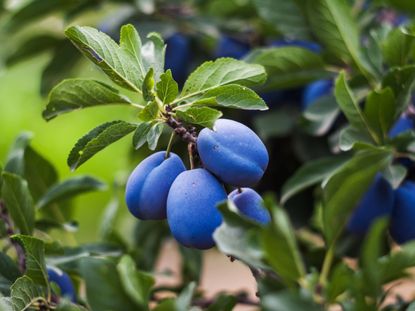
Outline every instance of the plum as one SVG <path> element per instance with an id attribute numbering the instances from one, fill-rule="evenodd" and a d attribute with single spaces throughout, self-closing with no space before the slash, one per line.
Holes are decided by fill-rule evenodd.
<path id="1" fill-rule="evenodd" d="M 186 169 L 180 157 L 173 153 L 166 159 L 166 151 L 161 151 L 151 155 L 142 161 L 134 170 L 131 174 L 127 182 L 126 189 L 126 201 L 129 211 L 136 217 L 143 220 L 160 220 L 166 218 L 166 205 L 169 189 L 176 177 Z"/>
<path id="2" fill-rule="evenodd" d="M 226 200 L 227 196 L 223 185 L 210 173 L 206 169 L 199 168 L 183 172 L 179 175 L 173 183 L 168 194 L 167 205 L 167 218 L 170 229 L 173 235 L 178 242 L 185 246 L 200 249 L 208 249 L 214 246 L 215 244 L 212 236 L 215 230 L 222 222 L 222 217 L 219 211 L 216 207 L 219 202 Z"/>
<path id="3" fill-rule="evenodd" d="M 242 188 L 241 190 L 237 189 L 233 191 L 228 195 L 228 199 L 232 201 L 241 213 L 245 216 L 261 224 L 267 224 L 271 219 L 268 211 L 263 205 L 263 201 L 261 196 L 257 192 L 250 188 Z"/>
<path id="4" fill-rule="evenodd" d="M 383 178 L 379 173 L 374 181 L 353 212 L 347 226 L 348 231 L 360 235 L 364 235 L 377 218 L 385 216 L 390 216 L 392 212 L 394 203 L 394 192 L 388 181 Z"/>
<path id="5" fill-rule="evenodd" d="M 201 131 L 197 140 L 197 145 L 200 157 L 205 168 L 214 174 L 225 183 L 239 187 L 245 187 L 254 185 L 261 179 L 267 167 L 269 159 L 268 153 L 266 147 L 257 135 L 248 127 L 236 121 L 225 119 L 218 119 L 213 126 L 214 130 L 206 128 Z"/>
<path id="6" fill-rule="evenodd" d="M 331 80 L 318 80 L 316 81 L 311 83 L 304 88 L 302 101 L 302 105 L 303 109 L 305 109 L 315 102 L 317 100 L 325 95 L 327 95 L 332 91 L 333 85 L 333 81 Z"/>
<path id="7" fill-rule="evenodd" d="M 75 288 L 70 278 L 67 273 L 56 267 L 48 266 L 47 268 L 48 278 L 49 282 L 53 282 L 54 283 L 59 287 L 60 291 L 62 297 L 65 297 L 69 299 L 73 302 L 77 301 L 76 300 L 76 297 Z"/>
<path id="8" fill-rule="evenodd" d="M 401 244 L 411 240 L 415 239 L 415 183 L 411 181 L 405 181 L 399 188 L 395 190 L 395 201 L 390 223 L 390 233 L 392 237 L 397 243 Z"/>
<path id="9" fill-rule="evenodd" d="M 250 45 L 244 42 L 234 38 L 227 36 L 223 36 L 219 39 L 215 52 L 215 56 L 216 58 L 223 57 L 230 57 L 238 59 L 240 59 L 246 55 L 249 51 L 250 49 Z"/>
<path id="10" fill-rule="evenodd" d="M 171 69 L 173 77 L 177 81 L 179 85 L 183 85 L 187 77 L 190 61 L 191 56 L 190 39 L 186 36 L 180 33 L 175 33 L 166 39 L 166 44 L 167 44 L 165 56 L 165 69 Z"/>

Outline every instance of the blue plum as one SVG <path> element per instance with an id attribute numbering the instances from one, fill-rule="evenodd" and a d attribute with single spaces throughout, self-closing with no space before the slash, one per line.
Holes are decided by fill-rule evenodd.
<path id="1" fill-rule="evenodd" d="M 403 115 L 402 115 L 389 131 L 389 137 L 392 138 L 393 138 L 404 132 L 414 129 L 414 124 L 413 120 L 409 116 Z"/>
<path id="2" fill-rule="evenodd" d="M 218 119 L 214 125 L 214 130 L 206 128 L 200 132 L 197 142 L 198 149 L 201 160 L 205 167 L 225 183 L 239 187 L 245 187 L 254 185 L 261 179 L 267 167 L 269 159 L 268 153 L 266 147 L 257 135 L 248 127 L 236 121 L 225 119 Z"/>
<path id="3" fill-rule="evenodd" d="M 241 213 L 245 216 L 261 224 L 267 224 L 271 219 L 268 211 L 263 205 L 263 200 L 261 196 L 257 192 L 250 188 L 242 188 L 241 191 L 237 189 L 233 191 L 228 195 L 228 199 L 232 201 Z"/>
<path id="4" fill-rule="evenodd" d="M 325 95 L 327 95 L 332 91 L 333 85 L 333 81 L 331 80 L 318 80 L 306 86 L 303 92 L 302 102 L 302 106 L 304 110 L 320 98 Z"/>
<path id="5" fill-rule="evenodd" d="M 228 36 L 222 36 L 219 40 L 214 54 L 216 58 L 223 57 L 230 57 L 234 58 L 239 59 L 245 56 L 250 50 L 250 45 L 244 42 Z"/>
<path id="6" fill-rule="evenodd" d="M 415 239 L 415 183 L 410 181 L 405 181 L 395 192 L 395 202 L 394 207 L 391 218 L 390 227 L 390 233 L 392 237 L 397 243 L 401 244 L 409 241 Z"/>
<path id="7" fill-rule="evenodd" d="M 175 33 L 166 39 L 166 45 L 167 43 L 165 58 L 165 69 L 171 69 L 174 79 L 180 84 L 178 85 L 183 85 L 187 77 L 188 73 L 191 54 L 190 39 L 186 36 L 180 33 Z"/>
<path id="8" fill-rule="evenodd" d="M 321 46 L 315 42 L 299 40 L 285 40 L 281 39 L 283 40 L 275 40 L 271 42 L 271 46 L 278 47 L 289 47 L 291 46 L 304 48 L 316 53 L 320 53 L 321 51 Z"/>
<path id="9" fill-rule="evenodd" d="M 388 181 L 383 178 L 379 173 L 370 187 L 363 197 L 354 211 L 347 225 L 348 231 L 355 234 L 364 235 L 377 218 L 391 215 L 393 209 L 394 199 L 394 192 Z"/>
<path id="10" fill-rule="evenodd" d="M 151 155 L 142 161 L 134 170 L 127 181 L 126 190 L 126 201 L 129 211 L 136 217 L 143 220 L 158 220 L 166 218 L 166 205 L 169 189 L 176 177 L 186 169 L 181 159 L 175 153 L 170 153 L 169 158 L 165 159 L 166 151 L 161 151 Z"/>
<path id="11" fill-rule="evenodd" d="M 49 266 L 48 265 L 47 270 L 49 282 L 53 282 L 54 283 L 59 287 L 61 296 L 71 300 L 73 302 L 77 301 L 76 300 L 76 295 L 75 288 L 69 276 L 65 272 L 58 268 Z"/>
<path id="12" fill-rule="evenodd" d="M 185 246 L 200 249 L 209 249 L 215 245 L 212 235 L 216 228 L 221 224 L 222 220 L 221 214 L 216 207 L 219 202 L 226 200 L 227 196 L 223 185 L 210 173 L 207 170 L 199 168 L 183 172 L 176 179 L 172 185 L 168 195 L 167 206 L 167 220 L 172 233 L 176 240 Z"/>

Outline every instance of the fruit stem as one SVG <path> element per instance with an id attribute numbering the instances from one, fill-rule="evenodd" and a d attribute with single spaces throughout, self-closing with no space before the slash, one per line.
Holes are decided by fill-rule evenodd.
<path id="1" fill-rule="evenodd" d="M 332 246 L 329 247 L 325 255 L 325 257 L 323 263 L 322 270 L 320 276 L 319 283 L 324 286 L 327 282 L 327 280 L 330 270 L 333 261 L 334 255 L 334 247 L 332 243 Z"/>
<path id="2" fill-rule="evenodd" d="M 174 130 L 171 134 L 168 144 L 166 151 L 165 159 L 169 158 L 175 136 L 176 134 Z"/>
<path id="3" fill-rule="evenodd" d="M 240 187 L 237 188 L 238 193 L 242 193 L 242 188 Z"/>
<path id="4" fill-rule="evenodd" d="M 195 168 L 194 159 L 193 153 L 194 153 L 195 144 L 193 143 L 189 143 L 188 146 L 188 152 L 189 156 L 190 168 L 191 170 Z"/>

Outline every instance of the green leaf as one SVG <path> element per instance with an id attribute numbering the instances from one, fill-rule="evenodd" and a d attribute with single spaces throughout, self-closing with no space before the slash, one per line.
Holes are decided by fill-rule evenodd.
<path id="1" fill-rule="evenodd" d="M 377 297 L 382 294 L 382 287 L 381 276 L 379 273 L 379 266 L 378 259 L 382 254 L 382 247 L 384 239 L 385 239 L 388 222 L 387 219 L 382 218 L 375 221 L 375 223 L 371 227 L 369 232 L 364 241 L 359 263 L 362 270 L 365 287 L 365 291 L 371 294 L 372 297 Z"/>
<path id="2" fill-rule="evenodd" d="M 160 79 L 156 86 L 157 94 L 160 99 L 165 105 L 169 104 L 175 100 L 179 93 L 178 86 L 177 82 L 173 79 L 172 73 L 170 69 L 168 69 L 165 73 L 161 74 Z"/>
<path id="3" fill-rule="evenodd" d="M 81 52 L 89 59 L 102 69 L 105 74 L 115 83 L 132 91 L 141 92 L 141 87 L 144 75 L 131 53 L 122 48 L 107 35 L 95 29 L 90 27 L 73 26 L 68 28 L 65 32 L 66 35 Z"/>
<path id="4" fill-rule="evenodd" d="M 340 262 L 335 266 L 330 274 L 330 279 L 327 285 L 327 299 L 331 302 L 335 302 L 337 297 L 350 289 L 350 284 L 352 284 L 354 280 L 354 271 L 343 262 Z"/>
<path id="5" fill-rule="evenodd" d="M 204 63 L 195 70 L 188 78 L 185 83 L 179 99 L 189 98 L 206 92 L 223 85 L 232 84 L 250 85 L 263 83 L 267 77 L 264 69 L 262 66 L 255 64 L 248 64 L 244 62 L 230 58 L 220 58 L 214 61 L 209 61 Z"/>
<path id="6" fill-rule="evenodd" d="M 348 220 L 349 216 L 371 184 L 377 172 L 381 171 L 391 160 L 392 156 L 390 151 L 384 149 L 371 147 L 372 148 L 359 152 L 331 177 L 324 188 L 324 203 L 323 214 L 324 232 L 329 246 L 333 243 L 343 229 Z"/>
<path id="7" fill-rule="evenodd" d="M 319 159 L 307 162 L 294 173 L 284 184 L 282 188 L 281 201 L 283 204 L 290 198 L 301 191 L 315 184 L 323 182 L 325 180 L 335 173 L 349 158 L 348 156 L 334 156 Z"/>
<path id="8" fill-rule="evenodd" d="M 141 122 L 137 127 L 137 128 L 134 133 L 133 140 L 133 145 L 135 149 L 139 149 L 142 146 L 147 142 L 147 135 L 149 132 L 152 126 L 152 123 L 150 122 Z"/>
<path id="9" fill-rule="evenodd" d="M 26 148 L 28 147 L 33 136 L 33 134 L 29 132 L 23 132 L 16 138 L 11 149 L 8 154 L 4 170 L 5 171 L 18 175 L 23 176 L 24 174 L 25 165 L 24 156 Z"/>
<path id="10" fill-rule="evenodd" d="M 255 116 L 254 121 L 254 127 L 257 134 L 264 140 L 277 137 L 285 137 L 291 134 L 294 130 L 297 125 L 299 113 L 297 109 L 290 107 L 281 107 L 281 108 L 269 111 L 268 113 Z"/>
<path id="11" fill-rule="evenodd" d="M 95 128 L 80 139 L 78 141 L 72 149 L 68 157 L 67 162 L 68 166 L 73 170 L 74 170 L 84 163 L 97 153 L 130 133 L 136 129 L 138 125 L 120 120 L 117 121 L 107 122 Z"/>
<path id="12" fill-rule="evenodd" d="M 232 108 L 248 110 L 267 110 L 268 108 L 266 104 L 261 97 L 258 96 L 255 92 L 250 89 L 246 87 L 234 84 L 229 85 L 221 86 L 208 91 L 196 100 L 192 105 L 204 105 L 219 106 L 228 108 Z M 180 105 L 178 108 L 180 109 Z"/>
<path id="13" fill-rule="evenodd" d="M 222 116 L 222 112 L 218 111 L 218 110 L 207 107 L 198 107 L 194 106 L 187 109 L 185 111 L 177 110 L 176 113 L 179 119 L 185 122 L 185 123 L 199 125 L 204 126 L 202 127 L 212 128 L 216 120 Z"/>
<path id="14" fill-rule="evenodd" d="M 266 259 L 274 270 L 288 286 L 294 285 L 300 278 L 304 277 L 306 272 L 296 240 L 294 230 L 286 212 L 272 201 L 270 197 L 265 199 L 265 204 L 269 210 L 272 210 L 273 218 L 271 225 L 263 229 L 261 233 L 261 241 Z"/>
<path id="15" fill-rule="evenodd" d="M 118 273 L 115 263 L 109 259 L 101 258 L 85 257 L 80 260 L 80 272 L 82 277 L 85 281 L 86 288 L 86 292 L 88 303 L 93 310 L 133 311 L 141 310 L 141 305 L 136 303 L 125 290 Z"/>
<path id="16" fill-rule="evenodd" d="M 405 166 L 398 164 L 391 164 L 384 169 L 383 173 L 383 177 L 392 185 L 393 189 L 397 189 L 401 184 L 405 178 L 407 174 L 407 169 Z"/>
<path id="17" fill-rule="evenodd" d="M 182 259 L 181 268 L 182 283 L 188 283 L 194 281 L 198 283 L 200 279 L 203 266 L 203 262 L 202 253 L 200 250 L 188 248 L 186 247 L 180 246 L 180 251 Z"/>
<path id="18" fill-rule="evenodd" d="M 376 91 L 372 91 L 367 97 L 365 106 L 364 113 L 369 125 L 372 129 L 376 131 L 378 137 L 386 138 L 388 134 L 389 130 L 393 123 L 395 119 L 395 107 L 396 107 L 394 94 L 391 88 L 387 88 L 382 90 Z"/>
<path id="19" fill-rule="evenodd" d="M 46 300 L 45 296 L 47 296 L 39 286 L 35 284 L 31 278 L 27 276 L 23 276 L 16 280 L 16 281 L 11 287 L 11 304 L 13 308 L 13 311 L 32 310 L 28 308 L 35 302 L 39 299 L 44 301 Z"/>
<path id="20" fill-rule="evenodd" d="M 119 274 L 122 285 L 127 295 L 139 305 L 146 309 L 149 301 L 150 293 L 151 289 L 155 282 L 154 278 L 148 274 L 141 272 L 136 269 L 135 264 L 132 258 L 125 254 L 121 259 L 117 266 L 117 270 Z"/>
<path id="21" fill-rule="evenodd" d="M 163 40 L 159 34 L 152 32 L 147 35 L 147 39 L 150 39 L 142 46 L 141 53 L 144 67 L 146 73 L 151 67 L 154 71 L 154 77 L 155 81 L 159 81 L 161 75 L 164 71 L 164 67 L 165 53 L 166 46 Z"/>
<path id="22" fill-rule="evenodd" d="M 260 225 L 251 221 L 238 213 L 238 211 L 231 201 L 230 201 L 217 205 L 223 217 L 223 222 L 216 230 L 213 236 L 217 246 L 220 251 L 225 254 L 241 260 L 247 264 L 259 268 L 267 268 L 267 265 L 263 261 L 263 255 L 259 239 L 259 235 Z"/>
<path id="23" fill-rule="evenodd" d="M 297 311 L 305 311 L 303 310 L 312 311 L 323 311 L 323 308 L 315 303 L 311 298 L 304 295 L 297 291 L 283 290 L 265 295 L 261 300 L 261 310 L 268 311 L 284 310 Z"/>
<path id="24" fill-rule="evenodd" d="M 116 231 L 117 222 L 116 222 L 120 206 L 120 203 L 117 197 L 115 196 L 109 203 L 105 209 L 104 212 L 102 220 L 100 224 L 99 232 L 100 234 L 101 239 L 105 241 L 110 241 L 112 236 L 113 236 Z"/>
<path id="25" fill-rule="evenodd" d="M 325 48 L 331 55 L 345 63 L 353 61 L 356 65 L 364 74 L 368 69 L 363 67 L 359 42 L 360 38 L 357 24 L 353 17 L 351 7 L 347 0 L 307 0 L 307 8 L 308 16 L 314 35 L 323 43 Z"/>
<path id="26" fill-rule="evenodd" d="M 268 90 L 283 89 L 301 86 L 316 80 L 330 77 L 331 75 L 324 67 L 324 62 L 321 56 L 307 49 L 298 47 L 281 47 L 279 48 L 268 48 L 256 49 L 246 56 L 245 60 L 250 63 L 260 64 L 260 65 L 264 66 L 268 75 L 268 79 L 265 85 L 261 87 L 261 90 Z"/>
<path id="27" fill-rule="evenodd" d="M 375 132 L 371 128 L 368 121 L 362 111 L 357 101 L 348 85 L 346 80 L 345 73 L 341 72 L 339 76 L 336 80 L 335 87 L 335 96 L 340 108 L 345 115 L 349 122 L 351 126 L 359 130 L 365 131 L 375 142 L 378 142 L 378 138 Z"/>
<path id="28" fill-rule="evenodd" d="M 18 267 L 14 261 L 6 254 L 2 252 L 0 252 L 0 275 L 12 282 L 14 282 L 21 274 Z"/>
<path id="29" fill-rule="evenodd" d="M 141 39 L 135 27 L 130 24 L 121 26 L 120 37 L 120 44 L 121 48 L 128 52 L 135 60 L 136 64 L 140 69 L 141 76 L 146 72 L 143 66 L 143 63 L 141 53 L 142 44 Z"/>
<path id="30" fill-rule="evenodd" d="M 309 133 L 313 135 L 320 136 L 324 135 L 330 130 L 337 119 L 339 115 L 340 111 L 339 107 L 333 94 L 329 94 L 321 97 L 307 107 L 303 114 L 304 120 L 304 124 L 305 130 Z"/>
<path id="31" fill-rule="evenodd" d="M 310 31 L 301 6 L 298 1 L 274 0 L 255 0 L 254 3 L 260 17 L 271 24 L 269 25 L 275 26 L 278 31 L 282 33 L 285 37 L 299 39 L 310 39 Z"/>
<path id="32" fill-rule="evenodd" d="M 155 81 L 154 80 L 154 72 L 153 68 L 150 68 L 145 77 L 143 81 L 142 90 L 144 100 L 148 101 L 152 101 L 155 99 L 154 90 Z"/>
<path id="33" fill-rule="evenodd" d="M 87 176 L 77 176 L 75 177 L 69 178 L 50 188 L 48 192 L 39 200 L 37 204 L 37 208 L 43 208 L 55 202 L 56 202 L 68 199 L 86 192 L 89 192 L 99 190 L 103 190 L 106 186 L 104 183 L 94 178 Z"/>
<path id="34" fill-rule="evenodd" d="M 100 81 L 83 79 L 69 79 L 63 81 L 53 88 L 49 96 L 48 104 L 42 114 L 44 119 L 48 121 L 61 114 L 76 110 L 90 107 L 104 105 L 121 104 L 132 105 L 131 101 L 125 96 L 121 95 L 118 90 Z"/>
<path id="35" fill-rule="evenodd" d="M 192 298 L 196 289 L 196 283 L 194 282 L 190 282 L 184 289 L 180 294 L 176 300 L 176 310 L 179 311 L 188 311 L 191 307 Z"/>
<path id="36" fill-rule="evenodd" d="M 26 181 L 17 175 L 5 172 L 2 172 L 2 178 L 3 182 L 2 189 L 2 197 L 7 210 L 11 217 L 15 226 L 19 229 L 21 233 L 29 235 L 32 234 L 34 228 L 35 212 L 31 195 Z"/>
<path id="37" fill-rule="evenodd" d="M 30 236 L 22 235 L 15 235 L 11 238 L 21 245 L 24 250 L 25 256 L 25 275 L 36 283 L 49 289 L 48 275 L 47 274 L 45 260 L 45 246 L 43 241 L 39 239 Z"/>
<path id="38" fill-rule="evenodd" d="M 237 302 L 236 297 L 229 295 L 228 295 L 223 294 L 216 298 L 216 299 L 214 303 L 209 306 L 206 310 L 207 311 L 230 311 L 234 310 L 234 308 Z"/>
<path id="39" fill-rule="evenodd" d="M 159 112 L 159 108 L 157 102 L 155 101 L 151 101 L 141 110 L 138 116 L 141 121 L 152 121 L 156 118 L 157 118 Z"/>
<path id="40" fill-rule="evenodd" d="M 415 65 L 408 65 L 403 67 L 398 67 L 390 69 L 384 77 L 382 83 L 382 88 L 390 87 L 394 91 L 396 102 L 395 117 L 399 116 L 408 106 L 410 102 L 411 93 L 414 85 L 415 79 Z"/>
<path id="41" fill-rule="evenodd" d="M 373 144 L 373 140 L 372 139 L 366 131 L 363 131 L 351 126 L 348 126 L 341 130 L 339 137 L 339 146 L 340 150 L 344 151 L 348 151 L 355 147 L 356 144 L 360 143 Z"/>
<path id="42" fill-rule="evenodd" d="M 415 36 L 410 30 L 403 28 L 395 28 L 390 31 L 387 36 L 385 40 L 381 43 L 383 57 L 386 63 L 391 67 L 396 66 L 405 66 L 408 62 L 408 58 L 412 55 L 410 55 L 413 50 Z"/>
<path id="43" fill-rule="evenodd" d="M 148 132 L 146 137 L 148 145 L 148 148 L 151 150 L 155 150 L 156 146 L 157 148 L 158 141 L 162 133 L 164 127 L 164 123 L 154 123 L 156 124 L 152 125 Z"/>

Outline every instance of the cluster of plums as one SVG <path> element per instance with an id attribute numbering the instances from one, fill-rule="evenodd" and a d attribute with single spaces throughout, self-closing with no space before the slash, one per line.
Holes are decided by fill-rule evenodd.
<path id="1" fill-rule="evenodd" d="M 354 233 L 361 235 L 365 234 L 376 219 L 380 217 L 390 217 L 390 222 L 389 231 L 392 237 L 397 243 L 401 244 L 411 240 L 415 239 L 415 183 L 411 181 L 405 181 L 394 191 L 388 182 L 380 174 L 376 176 L 375 180 L 354 211 L 347 226 L 348 231 Z"/>
<path id="2" fill-rule="evenodd" d="M 166 218 L 173 235 L 178 242 L 185 246 L 200 249 L 207 249 L 214 246 L 213 233 L 223 220 L 216 205 L 228 198 L 233 201 L 239 212 L 252 220 L 262 224 L 269 222 L 270 218 L 269 212 L 263 207 L 262 199 L 259 194 L 249 187 L 255 185 L 262 177 L 267 167 L 269 159 L 267 150 L 261 140 L 250 128 L 236 121 L 225 119 L 220 119 L 215 122 L 213 129 L 205 128 L 201 130 L 197 139 L 197 148 L 202 164 L 201 168 L 186 170 L 181 158 L 174 153 L 170 153 L 167 159 L 165 151 L 155 153 L 143 160 L 134 170 L 127 181 L 126 190 L 126 201 L 129 211 L 136 217 L 143 220 L 161 220 Z M 223 183 L 238 188 L 227 195 Z"/>

